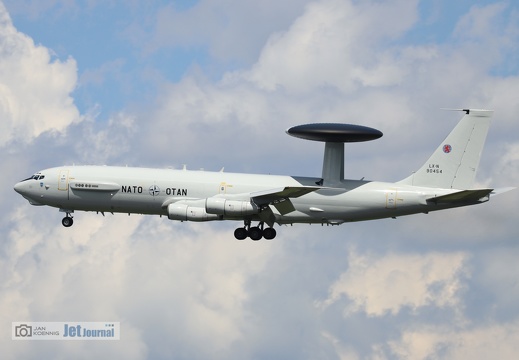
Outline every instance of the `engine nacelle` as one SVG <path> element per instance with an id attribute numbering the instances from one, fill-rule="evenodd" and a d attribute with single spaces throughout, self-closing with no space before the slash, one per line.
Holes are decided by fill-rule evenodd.
<path id="1" fill-rule="evenodd" d="M 212 214 L 234 216 L 243 216 L 255 214 L 259 213 L 259 209 L 258 206 L 250 201 L 230 200 L 223 198 L 216 197 L 206 198 L 206 204 L 205 209 L 207 213 Z"/>
<path id="2" fill-rule="evenodd" d="M 174 203 L 167 206 L 168 216 L 169 220 L 190 221 L 195 221 L 200 222 L 204 221 L 221 220 L 221 216 L 214 214 L 208 214 L 203 207 L 191 206 L 184 203 Z"/>

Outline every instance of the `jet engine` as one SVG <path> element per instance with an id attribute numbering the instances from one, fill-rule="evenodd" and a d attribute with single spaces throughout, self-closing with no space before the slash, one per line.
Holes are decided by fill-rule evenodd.
<path id="1" fill-rule="evenodd" d="M 213 214 L 208 214 L 203 207 L 191 206 L 185 203 L 174 203 L 167 206 L 168 216 L 169 220 L 192 221 L 201 222 L 205 221 L 220 220 L 223 218 L 219 215 Z"/>
<path id="2" fill-rule="evenodd" d="M 205 209 L 207 213 L 212 214 L 232 216 L 243 216 L 255 214 L 259 213 L 259 209 L 257 205 L 250 201 L 234 200 L 230 200 L 223 198 L 215 197 L 211 197 L 206 199 Z"/>

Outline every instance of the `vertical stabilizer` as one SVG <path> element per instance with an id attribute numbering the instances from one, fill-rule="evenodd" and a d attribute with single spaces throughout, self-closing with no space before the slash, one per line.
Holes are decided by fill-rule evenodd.
<path id="1" fill-rule="evenodd" d="M 463 110 L 466 114 L 451 132 L 422 167 L 412 175 L 400 182 L 408 185 L 439 188 L 468 189 L 472 188 L 483 148 L 490 124 L 493 111 L 489 110 L 478 110 L 468 109 Z"/>

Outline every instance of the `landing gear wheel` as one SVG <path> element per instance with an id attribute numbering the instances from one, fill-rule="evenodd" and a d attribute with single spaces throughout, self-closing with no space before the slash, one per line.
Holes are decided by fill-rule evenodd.
<path id="1" fill-rule="evenodd" d="M 247 230 L 244 228 L 238 228 L 234 231 L 234 235 L 237 240 L 243 240 L 247 238 L 248 234 Z"/>
<path id="2" fill-rule="evenodd" d="M 258 227 L 251 227 L 249 230 L 248 235 L 252 240 L 256 241 L 261 239 L 263 235 L 262 234 L 262 230 Z"/>
<path id="3" fill-rule="evenodd" d="M 271 240 L 275 238 L 276 234 L 276 230 L 273 228 L 267 228 L 263 230 L 263 237 L 267 240 Z"/>
<path id="4" fill-rule="evenodd" d="M 73 224 L 73 218 L 69 216 L 67 216 L 62 219 L 62 225 L 67 228 L 72 226 Z"/>

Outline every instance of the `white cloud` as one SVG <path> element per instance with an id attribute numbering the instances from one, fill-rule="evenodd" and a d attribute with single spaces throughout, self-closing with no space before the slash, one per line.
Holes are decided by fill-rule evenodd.
<path id="1" fill-rule="evenodd" d="M 99 86 L 103 85 L 107 76 L 111 76 L 116 78 L 120 78 L 119 74 L 121 73 L 122 69 L 125 64 L 123 59 L 117 59 L 110 61 L 103 64 L 97 69 L 88 69 L 83 72 L 79 80 L 79 86 L 83 86 L 87 85 L 92 84 Z"/>
<path id="2" fill-rule="evenodd" d="M 497 135 L 489 148 L 503 187 L 517 181 L 517 177 L 515 76 L 493 76 L 491 70 L 512 50 L 514 18 L 505 18 L 505 33 L 491 24 L 510 7 L 481 7 L 470 10 L 446 43 L 410 44 L 404 38 L 418 22 L 417 2 L 355 2 L 326 0 L 287 10 L 274 23 L 257 30 L 249 48 L 238 46 L 249 39 L 247 22 L 261 5 L 240 4 L 213 14 L 215 7 L 206 1 L 183 13 L 169 9 L 156 25 L 156 47 L 208 44 L 213 56 L 223 60 L 248 58 L 253 66 L 227 72 L 217 82 L 193 69 L 179 82 L 156 81 L 163 85 L 155 99 L 136 109 L 123 109 L 105 120 L 93 112 L 80 119 L 69 95 L 76 84 L 76 62 L 52 60 L 51 52 L 15 30 L 8 18 L 3 20 L 1 38 L 13 45 L 1 62 L 8 92 L 0 97 L 7 120 L 3 124 L 0 147 L 11 155 L 3 164 L 2 245 L 0 249 L 0 322 L 27 320 L 114 320 L 122 322 L 123 339 L 107 352 L 103 345 L 8 344 L 3 353 L 14 358 L 50 354 L 63 357 L 104 356 L 135 358 L 331 358 L 454 357 L 488 355 L 487 348 L 504 358 L 517 351 L 516 270 L 515 197 L 501 199 L 499 203 L 425 216 L 328 228 L 302 226 L 281 227 L 274 242 L 235 242 L 230 224 L 182 224 L 155 217 L 77 213 L 74 228 L 62 229 L 56 209 L 31 207 L 12 190 L 13 176 L 33 172 L 35 167 L 66 162 L 135 164 L 151 166 L 178 165 L 185 161 L 217 171 L 223 165 L 242 171 L 292 173 L 319 176 L 323 145 L 290 138 L 283 132 L 288 126 L 315 121 L 352 122 L 380 128 L 386 135 L 380 141 L 348 148 L 348 174 L 385 179 L 403 177 L 422 162 L 454 124 L 460 114 L 440 113 L 438 107 L 479 106 L 496 108 Z M 121 66 L 118 61 L 87 74 L 82 80 L 101 83 L 101 76 Z M 168 23 L 172 19 L 183 27 L 168 40 Z M 25 142 L 25 148 L 4 146 L 10 140 Z M 28 78 L 32 65 L 41 70 L 38 78 Z M 500 41 L 490 53 L 485 51 L 496 35 Z M 0 336 L 9 339 L 9 328 L 3 327 Z M 60 136 L 49 136 L 45 131 L 61 131 Z M 259 22 L 265 21 L 270 13 L 266 9 Z M 496 145 L 507 135 L 507 145 Z M 499 243 L 501 251 L 488 251 Z M 474 24 L 484 24 L 484 34 Z M 251 12 L 240 19 L 241 11 Z"/>
<path id="3" fill-rule="evenodd" d="M 503 152 L 499 160 L 495 165 L 493 169 L 494 173 L 492 177 L 492 183 L 502 183 L 504 187 L 507 180 L 510 186 L 519 186 L 519 142 L 506 144 L 500 149 L 505 152 Z"/>
<path id="4" fill-rule="evenodd" d="M 226 353 L 234 342 L 242 339 L 242 320 L 251 316 L 245 306 L 248 300 L 247 289 L 250 278 L 263 270 L 272 250 L 268 243 L 236 242 L 227 229 L 223 232 L 206 225 L 172 223 L 166 218 L 118 215 L 105 217 L 86 213 L 81 215 L 73 228 L 65 229 L 60 226 L 47 226 L 55 216 L 36 217 L 36 213 L 29 215 L 19 207 L 11 220 L 15 225 L 5 240 L 7 256 L 0 261 L 4 286 L 0 291 L 0 304 L 4 310 L 1 317 L 4 323 L 15 321 L 121 321 L 124 332 L 121 343 L 111 350 L 116 354 L 126 353 L 131 358 L 142 358 L 144 353 L 159 355 L 163 351 L 169 354 L 185 353 L 194 357 L 207 357 L 213 354 Z M 4 355 L 15 357 L 20 354 L 18 347 L 10 347 Z M 9 328 L 3 328 L 2 337 L 9 338 Z M 77 354 L 75 349 L 63 349 L 64 353 Z M 101 346 L 91 345 L 93 352 L 101 351 Z M 33 346 L 30 354 L 35 355 L 39 348 Z M 164 344 L 163 335 L 172 340 Z"/>
<path id="5" fill-rule="evenodd" d="M 70 145 L 75 148 L 75 161 L 80 161 L 84 164 L 107 164 L 117 160 L 119 165 L 128 164 L 127 154 L 135 150 L 132 144 L 132 138 L 137 135 L 138 128 L 135 115 L 121 112 L 112 114 L 110 118 L 100 126 L 96 121 L 95 108 L 92 113 L 83 117 L 83 122 L 78 126 L 70 126 L 65 137 L 71 137 L 77 139 L 75 143 Z M 121 161 L 127 161 L 122 164 Z"/>
<path id="6" fill-rule="evenodd" d="M 486 39 L 494 41 L 496 33 L 500 34 L 502 30 L 502 25 L 495 20 L 506 10 L 507 4 L 503 2 L 498 2 L 498 3 L 482 6 L 476 5 L 472 6 L 468 13 L 460 18 L 453 32 L 453 35 L 460 38 L 479 41 L 482 39 Z"/>
<path id="7" fill-rule="evenodd" d="M 467 275 L 464 266 L 467 255 L 462 253 L 444 254 L 437 253 L 419 254 L 389 254 L 379 258 L 367 255 L 360 255 L 355 251 L 351 251 L 348 259 L 349 267 L 330 288 L 329 297 L 321 303 L 322 307 L 327 307 L 336 302 L 345 295 L 352 303 L 345 310 L 345 317 L 362 310 L 369 316 L 382 316 L 388 313 L 396 315 L 402 308 L 406 307 L 414 311 L 424 306 L 449 307 L 457 307 L 460 303 L 463 277 Z"/>
<path id="8" fill-rule="evenodd" d="M 288 31 L 270 37 L 269 41 L 264 48 L 258 61 L 254 66 L 248 77 L 261 88 L 272 90 L 281 87 L 295 93 L 313 91 L 317 88 L 329 86 L 336 87 L 346 94 L 358 90 L 359 86 L 386 86 L 398 83 L 404 69 L 396 65 L 389 53 L 384 49 L 380 55 L 376 50 L 380 49 L 380 42 L 394 38 L 408 29 L 417 20 L 416 7 L 414 3 L 399 1 L 390 4 L 384 3 L 354 4 L 348 1 L 339 1 L 331 0 L 316 2 L 308 5 L 304 14 L 295 21 Z M 390 21 L 397 13 L 399 21 Z"/>
<path id="9" fill-rule="evenodd" d="M 282 154 L 290 161 L 286 145 L 289 141 L 283 132 L 285 128 L 299 123 L 321 121 L 343 121 L 378 127 L 386 136 L 376 143 L 367 144 L 363 153 L 372 159 L 384 153 L 385 159 L 377 159 L 377 165 L 370 168 L 375 174 L 359 174 L 368 178 L 399 179 L 416 169 L 408 166 L 400 170 L 410 159 L 391 165 L 398 157 L 407 156 L 412 145 L 414 156 L 422 154 L 413 166 L 418 167 L 443 138 L 451 126 L 436 119 L 453 117 L 440 111 L 440 107 L 491 107 L 505 105 L 497 90 L 502 82 L 486 75 L 492 63 L 501 61 L 494 51 L 489 52 L 470 43 L 411 45 L 390 42 L 411 29 L 417 20 L 416 4 L 407 2 L 362 5 L 336 1 L 320 1 L 307 6 L 305 11 L 286 31 L 272 34 L 262 50 L 257 62 L 249 69 L 226 73 L 220 81 L 214 82 L 192 73 L 177 83 L 165 86 L 159 97 L 153 114 L 146 113 L 147 134 L 143 140 L 153 138 L 152 150 L 156 153 L 174 152 L 184 159 L 214 156 L 198 146 L 193 146 L 195 139 L 213 149 L 225 142 L 231 154 L 221 166 L 237 161 L 244 163 L 265 155 L 263 146 L 255 148 L 254 144 L 267 144 L 273 153 Z M 298 142 L 294 150 L 309 160 L 315 153 L 311 144 Z M 388 21 L 388 15 L 398 11 L 399 22 Z M 500 7 L 491 13 L 498 17 L 504 10 Z M 474 61 L 475 51 L 483 52 L 477 56 L 486 61 Z M 461 26 L 457 31 L 460 36 L 468 30 Z M 511 83 L 503 93 L 513 94 Z M 349 168 L 356 168 L 355 159 L 350 159 Z M 430 144 L 416 138 L 435 139 Z M 320 155 L 315 157 L 319 169 Z M 512 121 L 513 117 L 505 117 L 506 122 Z M 516 36 L 510 31 L 509 40 Z M 503 49 L 495 44 L 493 50 Z"/>
<path id="10" fill-rule="evenodd" d="M 79 114 L 70 95 L 76 84 L 77 76 L 75 62 L 71 57 L 64 62 L 52 58 L 50 51 L 41 45 L 35 45 L 32 39 L 16 30 L 3 4 L 0 4 L 0 116 L 2 120 L 0 124 L 0 147 L 12 140 L 30 141 L 46 131 L 63 131 L 69 124 L 79 120 Z"/>
<path id="11" fill-rule="evenodd" d="M 146 51 L 155 51 L 162 48 L 173 46 L 190 49 L 202 48 L 207 49 L 211 56 L 218 61 L 237 62 L 250 62 L 255 60 L 262 46 L 271 33 L 282 29 L 296 17 L 298 16 L 308 1 L 294 0 L 280 2 L 271 0 L 259 2 L 228 0 L 217 2 L 203 0 L 188 9 L 179 10 L 177 4 L 171 4 L 160 9 L 154 22 L 152 34 L 143 36 L 142 45 Z"/>
<path id="12" fill-rule="evenodd" d="M 433 358 L 466 359 L 487 359 L 491 358 L 508 359 L 515 358 L 519 350 L 519 325 L 518 321 L 505 324 L 491 324 L 470 329 L 457 330 L 450 328 L 426 328 L 413 331 L 406 331 L 398 341 L 391 341 L 390 346 L 394 354 L 400 358 L 425 359 Z"/>

